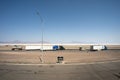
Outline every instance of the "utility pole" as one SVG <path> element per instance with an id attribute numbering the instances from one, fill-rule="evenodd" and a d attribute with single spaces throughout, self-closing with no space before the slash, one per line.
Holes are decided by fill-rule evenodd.
<path id="1" fill-rule="evenodd" d="M 37 12 L 37 16 L 38 15 L 41 21 L 41 36 L 42 34 L 41 38 L 42 42 L 41 43 L 41 48 L 42 54 L 40 58 L 40 60 L 43 64 L 44 63 L 43 56 L 44 52 L 43 54 L 43 24 L 42 26 L 43 22 L 43 19 L 40 14 L 38 10 Z"/>

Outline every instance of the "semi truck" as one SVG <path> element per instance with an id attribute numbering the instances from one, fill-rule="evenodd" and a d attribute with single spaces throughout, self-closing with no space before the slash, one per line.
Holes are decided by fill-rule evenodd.
<path id="1" fill-rule="evenodd" d="M 22 50 L 22 47 L 17 45 L 14 45 L 11 50 Z"/>
<path id="2" fill-rule="evenodd" d="M 93 51 L 106 50 L 107 50 L 107 47 L 104 45 L 92 45 L 91 47 L 90 45 L 90 50 Z"/>
<path id="3" fill-rule="evenodd" d="M 59 50 L 59 46 L 57 45 L 51 46 L 53 45 L 46 46 L 48 45 L 39 46 L 27 45 L 26 47 L 25 45 L 25 50 Z"/>

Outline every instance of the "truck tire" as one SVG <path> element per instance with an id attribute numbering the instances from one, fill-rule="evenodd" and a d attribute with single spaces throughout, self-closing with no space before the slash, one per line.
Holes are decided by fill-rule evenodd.
<path id="1" fill-rule="evenodd" d="M 11 49 L 14 50 L 14 48 Z"/>

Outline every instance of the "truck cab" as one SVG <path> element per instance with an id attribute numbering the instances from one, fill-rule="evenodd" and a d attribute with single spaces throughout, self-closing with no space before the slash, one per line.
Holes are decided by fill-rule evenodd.
<path id="1" fill-rule="evenodd" d="M 22 50 L 22 47 L 17 45 L 14 45 L 14 47 L 12 47 L 12 50 Z"/>

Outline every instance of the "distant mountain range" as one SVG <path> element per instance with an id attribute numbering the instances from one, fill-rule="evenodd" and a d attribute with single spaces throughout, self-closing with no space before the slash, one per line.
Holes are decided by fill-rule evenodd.
<path id="1" fill-rule="evenodd" d="M 45 41 L 43 41 L 44 44 L 98 44 L 96 45 L 102 44 L 106 44 L 104 45 L 109 44 L 111 44 L 120 45 L 120 43 L 111 43 L 99 42 L 101 43 L 95 42 L 83 42 L 75 41 L 67 42 L 53 43 Z M 16 40 L 14 41 L 0 41 L 0 44 L 41 44 L 42 42 L 42 41 L 34 42 L 26 41 L 22 41 Z"/>
<path id="2" fill-rule="evenodd" d="M 42 43 L 42 41 L 35 42 L 25 41 L 20 41 L 16 40 L 14 41 L 0 41 L 0 43 L 4 43 L 2 44 L 9 43 L 13 44 L 12 43 L 14 44 L 15 43 L 21 43 L 19 44 L 24 43 L 22 44 L 27 43 Z M 43 41 L 43 43 L 49 43 L 51 42 Z"/>
<path id="3" fill-rule="evenodd" d="M 0 41 L 0 43 L 41 43 L 42 41 L 33 42 L 31 41 L 23 41 L 16 40 L 12 41 Z M 73 41 L 69 42 L 60 42 L 63 43 L 85 43 L 85 42 Z M 50 43 L 51 42 L 45 41 L 42 42 L 46 43 Z M 88 42 L 87 41 L 87 43 L 88 43 Z M 92 41 L 92 43 L 93 43 L 93 42 Z"/>

